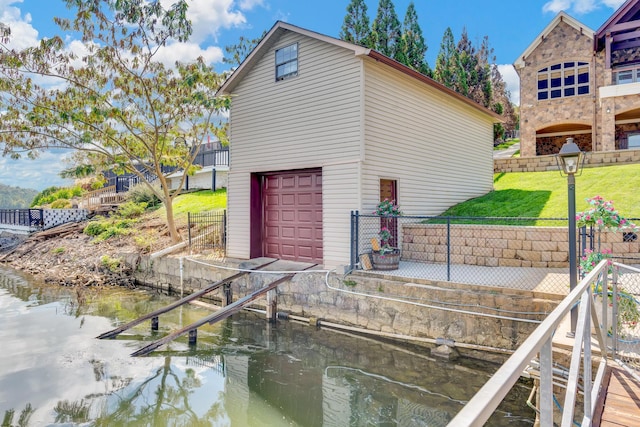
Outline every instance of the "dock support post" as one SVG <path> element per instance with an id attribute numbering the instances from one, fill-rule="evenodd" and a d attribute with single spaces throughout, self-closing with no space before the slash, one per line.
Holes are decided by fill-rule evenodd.
<path id="1" fill-rule="evenodd" d="M 189 331 L 188 340 L 188 344 L 191 346 L 196 345 L 197 339 L 197 329 L 193 329 Z"/>
<path id="2" fill-rule="evenodd" d="M 154 331 L 158 331 L 159 327 L 159 317 L 156 316 L 151 319 L 151 330 Z"/>
<path id="3" fill-rule="evenodd" d="M 266 296 L 267 300 L 266 311 L 266 316 L 269 322 L 275 323 L 277 316 L 277 295 L 276 288 L 272 290 L 268 291 Z"/>
<path id="4" fill-rule="evenodd" d="M 225 283 L 223 287 L 224 296 L 225 298 L 224 305 L 227 306 L 231 304 L 233 302 L 232 295 L 231 283 Z"/>

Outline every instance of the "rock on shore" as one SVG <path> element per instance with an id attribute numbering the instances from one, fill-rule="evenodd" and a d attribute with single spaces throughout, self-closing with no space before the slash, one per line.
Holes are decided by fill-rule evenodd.
<path id="1" fill-rule="evenodd" d="M 38 279 L 48 283 L 69 286 L 122 285 L 134 285 L 130 270 L 121 260 L 121 254 L 139 250 L 124 238 L 118 238 L 96 243 L 88 236 L 82 233 L 85 223 L 71 223 L 26 236 L 6 236 L 7 232 L 0 237 L 0 263 L 33 275 Z"/>

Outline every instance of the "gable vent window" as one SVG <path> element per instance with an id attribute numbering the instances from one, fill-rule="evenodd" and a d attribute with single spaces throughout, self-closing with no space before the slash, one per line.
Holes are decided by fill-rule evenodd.
<path id="1" fill-rule="evenodd" d="M 575 62 L 565 62 L 540 69 L 537 74 L 537 100 L 543 100 L 589 94 L 590 79 L 589 74 L 589 63 L 577 61 Z"/>
<path id="2" fill-rule="evenodd" d="M 297 43 L 280 49 L 275 50 L 276 68 L 276 81 L 284 80 L 289 77 L 296 76 L 298 71 L 298 46 Z"/>

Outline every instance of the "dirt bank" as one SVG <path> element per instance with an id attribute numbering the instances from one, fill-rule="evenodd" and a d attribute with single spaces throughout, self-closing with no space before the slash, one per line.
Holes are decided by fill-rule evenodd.
<path id="1" fill-rule="evenodd" d="M 119 285 L 129 286 L 133 285 L 131 271 L 122 261 L 123 254 L 138 253 L 142 254 L 151 250 L 156 250 L 169 245 L 170 240 L 166 233 L 163 221 L 148 221 L 144 223 L 145 232 L 155 232 L 157 237 L 153 248 L 139 249 L 131 236 L 118 236 L 99 242 L 82 232 L 87 223 L 85 222 L 66 224 L 44 231 L 35 233 L 25 238 L 14 238 L 5 234 L 0 249 L 0 262 L 11 267 L 28 273 L 48 283 L 70 286 Z"/>

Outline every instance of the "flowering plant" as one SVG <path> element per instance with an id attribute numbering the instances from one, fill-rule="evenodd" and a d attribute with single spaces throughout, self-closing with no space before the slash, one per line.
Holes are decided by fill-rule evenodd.
<path id="1" fill-rule="evenodd" d="M 577 227 L 588 226 L 592 226 L 600 230 L 609 229 L 613 231 L 617 231 L 621 229 L 637 229 L 636 225 L 622 217 L 614 208 L 612 201 L 606 201 L 600 196 L 596 196 L 586 200 L 590 207 L 589 209 L 576 214 Z"/>
<path id="2" fill-rule="evenodd" d="M 380 202 L 377 206 L 373 214 L 381 216 L 398 216 L 403 215 L 399 207 L 394 200 L 385 199 L 385 200 Z"/>
<path id="3" fill-rule="evenodd" d="M 602 250 L 602 252 L 596 252 L 587 249 L 584 253 L 585 254 L 580 260 L 580 264 L 579 268 L 583 276 L 587 274 L 593 270 L 603 259 L 608 259 L 608 265 L 611 266 L 612 264 L 611 255 L 611 251 L 607 249 Z"/>

